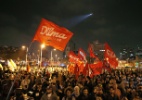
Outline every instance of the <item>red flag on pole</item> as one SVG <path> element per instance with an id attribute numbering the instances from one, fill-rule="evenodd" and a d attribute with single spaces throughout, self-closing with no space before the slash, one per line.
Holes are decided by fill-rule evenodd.
<path id="1" fill-rule="evenodd" d="M 68 70 L 70 74 L 71 73 L 74 74 L 75 64 L 71 64 L 71 62 L 68 66 Z"/>
<path id="2" fill-rule="evenodd" d="M 76 79 L 78 79 L 79 73 L 79 68 L 77 64 L 75 64 L 74 72 Z"/>
<path id="3" fill-rule="evenodd" d="M 109 43 L 105 43 L 104 47 L 105 45 L 104 49 L 105 47 L 105 50 L 104 55 L 105 59 L 110 65 L 111 67 L 116 68 L 118 65 L 118 61 L 115 54 L 108 44 Z"/>
<path id="4" fill-rule="evenodd" d="M 99 58 L 94 54 L 91 44 L 89 44 L 89 48 L 88 46 L 90 56 L 91 58 L 95 58 L 99 60 Z"/>
<path id="5" fill-rule="evenodd" d="M 69 61 L 73 63 L 78 63 L 79 61 L 79 59 L 77 55 L 72 51 L 71 51 L 68 53 Z"/>
<path id="6" fill-rule="evenodd" d="M 33 39 L 33 41 L 36 40 L 40 42 L 53 47 L 59 50 L 63 51 L 65 49 L 66 45 L 72 36 L 74 34 L 65 28 L 61 27 L 57 25 L 52 22 L 45 19 L 42 19 L 39 26 Z"/>
<path id="7" fill-rule="evenodd" d="M 83 70 L 82 74 L 85 76 L 87 76 L 92 77 L 93 73 L 92 69 L 90 68 L 90 64 L 86 63 L 86 64 Z"/>
<path id="8" fill-rule="evenodd" d="M 109 63 L 105 60 L 103 62 L 103 69 L 105 69 L 109 72 L 111 72 L 111 68 Z"/>
<path id="9" fill-rule="evenodd" d="M 79 48 L 78 52 L 78 56 L 80 60 L 86 60 L 86 55 L 85 51 L 81 48 Z"/>
<path id="10" fill-rule="evenodd" d="M 84 76 L 88 76 L 89 67 L 88 69 L 89 64 L 87 62 L 84 68 L 82 73 Z"/>
<path id="11" fill-rule="evenodd" d="M 98 61 L 98 62 L 91 64 L 90 65 L 91 70 L 92 68 L 93 74 L 94 75 L 100 75 L 102 72 L 102 68 L 103 64 L 102 61 Z"/>
<path id="12" fill-rule="evenodd" d="M 83 61 L 79 66 L 78 64 L 79 69 L 79 73 L 82 73 L 85 67 L 85 63 Z"/>

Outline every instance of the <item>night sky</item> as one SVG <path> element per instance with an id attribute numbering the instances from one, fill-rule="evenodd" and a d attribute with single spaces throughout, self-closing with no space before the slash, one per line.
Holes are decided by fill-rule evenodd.
<path id="1" fill-rule="evenodd" d="M 99 40 L 101 43 L 108 42 L 117 55 L 120 48 L 127 47 L 137 48 L 138 46 L 142 48 L 142 0 L 0 0 L 0 45 L 17 46 L 25 45 L 29 45 L 32 40 L 36 30 L 40 22 L 41 18 L 44 18 L 53 22 L 60 26 L 66 27 L 66 28 L 74 33 L 72 39 L 76 44 L 76 46 L 85 49 L 88 47 L 88 43 L 97 40 Z M 80 19 L 86 15 L 90 13 L 93 13 L 93 15 L 83 20 Z M 81 22 L 78 21 L 81 20 Z"/>

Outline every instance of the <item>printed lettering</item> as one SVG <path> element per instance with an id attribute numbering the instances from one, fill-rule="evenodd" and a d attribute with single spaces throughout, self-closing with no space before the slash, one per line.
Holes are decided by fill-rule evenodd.
<path id="1" fill-rule="evenodd" d="M 63 33 L 56 32 L 53 27 L 42 26 L 40 34 L 43 35 L 48 36 L 52 37 L 50 36 L 63 39 L 67 39 L 66 35 Z"/>

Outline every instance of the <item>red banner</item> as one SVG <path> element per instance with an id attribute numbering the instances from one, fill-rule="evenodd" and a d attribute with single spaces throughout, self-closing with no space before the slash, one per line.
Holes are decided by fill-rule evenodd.
<path id="1" fill-rule="evenodd" d="M 75 64 L 69 64 L 68 67 L 69 74 L 70 73 L 74 74 Z"/>
<path id="2" fill-rule="evenodd" d="M 85 63 L 82 62 L 79 66 L 78 64 L 79 69 L 79 73 L 82 73 L 85 67 Z"/>
<path id="3" fill-rule="evenodd" d="M 90 56 L 91 58 L 95 58 L 98 59 L 98 57 L 94 54 L 91 44 L 89 44 L 89 48 L 88 46 Z"/>
<path id="4" fill-rule="evenodd" d="M 85 51 L 81 48 L 79 48 L 78 52 L 78 56 L 80 60 L 86 60 L 86 55 Z"/>
<path id="5" fill-rule="evenodd" d="M 109 43 L 105 43 L 105 50 L 104 54 L 105 60 L 109 63 L 111 67 L 116 68 L 118 65 L 118 61 L 115 54 L 108 44 Z"/>
<path id="6" fill-rule="evenodd" d="M 42 19 L 40 24 L 33 39 L 34 40 L 36 40 L 40 42 L 53 47 L 59 50 L 63 51 L 65 49 L 66 45 L 72 36 L 74 34 L 65 28 L 61 27 L 60 27 L 55 24 L 54 23 L 49 21 L 45 19 Z"/>
<path id="7" fill-rule="evenodd" d="M 93 75 L 100 75 L 102 72 L 102 68 L 103 64 L 102 61 L 99 61 L 93 64 L 90 64 L 90 68 L 92 69 L 93 73 Z"/>
<path id="8" fill-rule="evenodd" d="M 79 68 L 77 64 L 75 64 L 74 72 L 76 79 L 78 79 L 79 73 Z"/>
<path id="9" fill-rule="evenodd" d="M 89 64 L 87 62 L 83 70 L 83 72 L 82 72 L 84 76 L 88 76 L 89 74 Z"/>
<path id="10" fill-rule="evenodd" d="M 75 63 L 75 64 L 79 62 L 79 59 L 77 55 L 72 51 L 70 51 L 68 55 L 69 59 L 70 62 Z"/>
<path id="11" fill-rule="evenodd" d="M 82 73 L 84 76 L 88 76 L 92 78 L 93 76 L 93 72 L 91 68 L 90 69 L 90 64 L 86 63 L 85 67 L 84 68 Z"/>
<path id="12" fill-rule="evenodd" d="M 111 68 L 109 63 L 105 60 L 103 62 L 103 69 L 105 69 L 109 72 L 111 72 Z"/>

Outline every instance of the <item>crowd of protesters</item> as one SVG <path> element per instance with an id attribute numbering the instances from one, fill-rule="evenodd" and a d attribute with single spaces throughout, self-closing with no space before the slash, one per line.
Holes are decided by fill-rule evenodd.
<path id="1" fill-rule="evenodd" d="M 79 75 L 77 79 L 76 80 L 75 75 L 73 75 L 67 72 L 56 72 L 52 73 L 52 74 L 45 71 L 42 72 L 28 73 L 25 71 L 13 72 L 7 71 L 7 72 L 0 70 L 0 100 L 142 100 L 142 71 L 140 70 L 131 70 L 125 69 L 127 70 L 113 70 L 111 73 L 105 72 L 92 78 L 88 77 L 90 76 Z"/>

